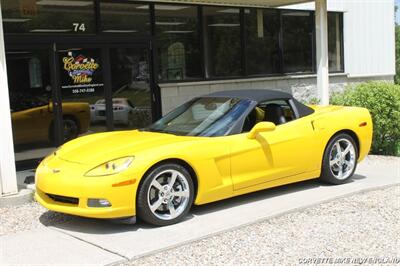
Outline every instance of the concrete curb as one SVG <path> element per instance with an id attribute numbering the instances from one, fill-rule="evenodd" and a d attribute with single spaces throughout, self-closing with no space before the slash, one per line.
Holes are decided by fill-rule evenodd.
<path id="1" fill-rule="evenodd" d="M 0 208 L 5 207 L 9 207 L 22 205 L 33 201 L 34 191 L 35 190 L 29 189 L 22 189 L 16 194 L 8 196 L 0 197 Z"/>

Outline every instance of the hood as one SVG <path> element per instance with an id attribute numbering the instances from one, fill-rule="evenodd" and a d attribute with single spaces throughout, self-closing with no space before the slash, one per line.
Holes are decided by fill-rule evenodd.
<path id="1" fill-rule="evenodd" d="M 102 163 L 114 159 L 126 156 L 135 156 L 138 151 L 154 148 L 173 143 L 180 142 L 187 140 L 187 137 L 178 136 L 162 133 L 146 132 L 135 130 L 133 131 L 122 131 L 94 134 L 79 138 L 65 144 L 57 152 L 58 157 L 63 160 L 76 163 L 85 164 Z"/>

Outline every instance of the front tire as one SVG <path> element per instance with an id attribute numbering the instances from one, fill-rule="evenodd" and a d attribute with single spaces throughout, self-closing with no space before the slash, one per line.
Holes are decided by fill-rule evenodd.
<path id="1" fill-rule="evenodd" d="M 320 178 L 321 180 L 331 184 L 342 184 L 352 177 L 355 171 L 357 164 L 358 154 L 358 150 L 354 140 L 350 135 L 345 133 L 342 133 L 335 136 L 329 141 L 324 154 Z"/>
<path id="2" fill-rule="evenodd" d="M 77 122 L 74 118 L 70 117 L 63 117 L 63 133 L 64 141 L 69 141 L 74 139 L 78 137 L 79 135 L 79 130 L 80 132 L 79 126 Z"/>
<path id="3" fill-rule="evenodd" d="M 144 180 L 138 190 L 137 199 L 137 212 L 139 218 L 151 224 L 158 226 L 162 226 L 174 224 L 180 222 L 188 213 L 193 203 L 194 197 L 194 187 L 192 178 L 190 174 L 185 168 L 180 165 L 171 163 L 167 163 L 158 166 L 151 170 L 144 178 Z"/>

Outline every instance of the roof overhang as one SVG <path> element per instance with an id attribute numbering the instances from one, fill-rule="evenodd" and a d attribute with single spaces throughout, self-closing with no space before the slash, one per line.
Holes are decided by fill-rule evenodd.
<path id="1" fill-rule="evenodd" d="M 145 2 L 154 2 L 177 3 L 182 3 L 210 5 L 236 6 L 249 7 L 277 7 L 295 4 L 310 2 L 314 2 L 314 0 L 148 0 Z"/>

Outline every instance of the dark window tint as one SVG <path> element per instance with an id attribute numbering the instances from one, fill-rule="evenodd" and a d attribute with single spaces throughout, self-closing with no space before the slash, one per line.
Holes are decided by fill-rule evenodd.
<path id="1" fill-rule="evenodd" d="M 1 0 L 2 14 L 3 16 L 4 30 L 7 33 L 65 33 L 82 34 L 95 32 L 95 21 L 93 1 L 87 0 L 49 0 L 31 1 L 23 0 L 19 1 L 11 0 Z"/>
<path id="2" fill-rule="evenodd" d="M 139 34 L 149 34 L 150 22 L 149 5 L 143 4 L 139 4 L 105 1 L 101 1 L 101 26 L 102 32 L 109 33 Z"/>
<path id="3" fill-rule="evenodd" d="M 329 70 L 334 72 L 343 71 L 342 52 L 342 29 L 341 24 L 342 26 L 341 19 L 342 15 L 339 13 L 328 13 L 328 39 L 329 61 Z"/>
<path id="4" fill-rule="evenodd" d="M 247 44 L 246 48 L 247 62 L 247 71 L 249 75 L 260 74 L 270 74 L 279 72 L 279 38 L 280 18 L 277 10 L 255 9 L 246 9 L 245 14 L 246 40 Z"/>
<path id="5" fill-rule="evenodd" d="M 186 80 L 202 78 L 202 73 L 201 54 L 198 25 L 198 7 L 182 5 L 155 5 L 155 18 L 156 34 L 158 42 L 158 52 L 159 80 L 167 81 L 176 80 Z"/>
<path id="6" fill-rule="evenodd" d="M 303 72 L 312 72 L 313 68 L 313 57 L 312 53 L 313 47 L 313 26 L 312 13 L 310 12 L 293 10 L 293 11 L 282 11 L 283 40 L 284 72 L 288 73 Z"/>
<path id="7" fill-rule="evenodd" d="M 128 48 L 121 47 L 110 49 L 111 76 L 112 84 L 113 109 L 114 127 L 117 130 L 138 128 L 146 126 L 150 124 L 152 120 L 151 105 L 151 96 L 149 80 L 148 50 L 145 48 Z"/>
<path id="8" fill-rule="evenodd" d="M 238 8 L 222 7 L 203 7 L 204 25 L 204 31 L 207 73 L 207 77 L 220 77 L 237 76 L 241 75 L 241 49 L 240 26 L 240 11 Z"/>

